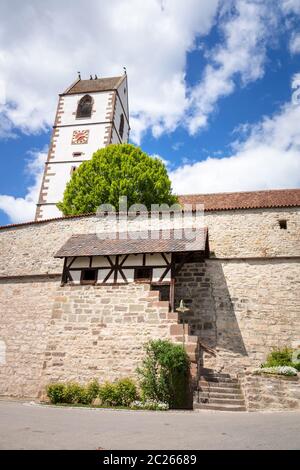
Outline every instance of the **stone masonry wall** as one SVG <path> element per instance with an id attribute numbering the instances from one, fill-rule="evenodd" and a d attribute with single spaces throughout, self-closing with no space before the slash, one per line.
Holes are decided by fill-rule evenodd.
<path id="1" fill-rule="evenodd" d="M 184 299 L 190 310 L 185 316 L 190 326 L 191 334 L 197 335 L 202 343 L 216 351 L 216 357 L 203 351 L 202 363 L 205 367 L 228 371 L 235 374 L 247 367 L 258 367 L 266 358 L 271 349 L 275 347 L 290 346 L 300 339 L 300 263 L 296 260 L 270 259 L 244 260 L 229 260 L 225 261 L 212 259 L 201 263 L 190 263 L 185 265 L 176 278 L 175 291 L 175 308 L 179 305 L 180 299 Z"/>
<path id="2" fill-rule="evenodd" d="M 295 208 L 280 209 L 210 212 L 205 213 L 204 224 L 208 226 L 209 232 L 210 249 L 216 257 L 222 258 L 284 256 L 300 256 L 300 208 Z M 112 232 L 112 222 L 107 219 L 99 219 L 93 216 L 86 217 L 61 219 L 30 225 L 2 228 L 0 232 L 0 276 L 10 276 L 55 273 L 60 273 L 62 269 L 62 260 L 52 257 L 72 234 L 103 232 Z M 141 216 L 128 224 L 128 230 L 134 230 L 144 229 L 152 223 L 147 217 Z M 173 227 L 178 222 L 163 220 L 152 222 L 153 229 Z M 185 217 L 185 223 L 188 227 L 194 224 L 199 225 L 200 221 L 194 220 L 191 215 Z M 286 219 L 288 224 L 288 230 L 280 230 L 278 223 L 278 219 Z M 124 230 L 124 224 L 120 222 L 120 229 Z M 10 253 L 9 258 L 6 253 Z"/>
<path id="3" fill-rule="evenodd" d="M 158 302 L 158 292 L 150 291 L 150 286 L 146 284 L 132 284 L 122 286 L 65 286 L 57 289 L 51 320 L 48 333 L 49 339 L 45 355 L 45 363 L 43 373 L 43 384 L 55 381 L 80 380 L 83 384 L 96 377 L 100 382 L 135 375 L 135 370 L 143 355 L 143 346 L 148 340 L 156 338 L 171 338 L 170 324 L 178 325 L 170 317 L 168 311 L 168 302 Z"/>
<path id="4" fill-rule="evenodd" d="M 265 410 L 277 410 L 300 409 L 300 384 L 299 373 L 297 377 L 292 377 L 261 375 L 255 375 L 248 373 L 242 375 L 240 378 L 246 405 L 248 411 Z"/>
<path id="5" fill-rule="evenodd" d="M 54 259 L 54 254 L 72 234 L 112 230 L 111 221 L 89 217 L 64 219 L 0 229 L 0 341 L 5 341 L 5 364 L 2 355 L 0 363 L 0 394 L 19 396 L 36 396 L 49 380 L 75 379 L 81 381 L 96 377 L 102 380 L 133 374 L 142 353 L 142 345 L 147 337 L 169 337 L 176 341 L 182 341 L 182 325 L 177 325 L 177 315 L 169 312 L 166 303 L 158 302 L 158 293 L 149 290 L 149 286 L 134 284 L 123 286 L 71 286 L 59 287 L 63 260 Z M 204 262 L 184 266 L 178 275 L 175 287 L 175 306 L 183 298 L 191 309 L 188 316 L 191 333 L 216 352 L 216 357 L 204 351 L 200 361 L 204 366 L 239 374 L 245 367 L 257 367 L 265 358 L 272 347 L 288 345 L 300 339 L 300 227 L 299 208 L 213 212 L 205 214 L 205 223 L 208 227 L 212 257 Z M 142 217 L 129 223 L 131 230 L 145 229 L 150 220 Z M 187 347 L 192 356 L 195 352 L 195 338 L 189 337 Z M 172 227 L 173 222 L 158 221 L 154 229 Z M 288 230 L 280 230 L 278 219 L 287 219 Z"/>
<path id="6" fill-rule="evenodd" d="M 59 284 L 59 279 L 50 279 L 38 280 L 33 278 L 26 281 L 16 280 L 0 281 L 0 340 L 6 344 L 6 352 L 4 360 L 0 363 L 0 395 L 7 395 L 27 397 L 33 397 L 37 396 L 49 335 L 48 326 L 51 319 L 51 307 L 56 289 Z"/>
<path id="7" fill-rule="evenodd" d="M 159 301 L 159 292 L 150 290 L 150 284 L 131 284 L 120 286 L 60 286 L 59 277 L 49 280 L 41 278 L 22 280 L 1 280 L 0 285 L 1 311 L 0 318 L 0 340 L 5 342 L 6 353 L 0 364 L 0 395 L 23 397 L 31 397 L 44 396 L 45 386 L 51 382 L 72 380 L 85 383 L 94 378 L 101 382 L 128 376 L 135 376 L 137 366 L 141 361 L 144 354 L 143 346 L 148 340 L 156 338 L 167 338 L 175 342 L 182 342 L 182 327 L 178 325 L 177 314 L 169 313 L 169 303 Z M 196 339 L 186 335 L 185 342 L 195 370 Z"/>

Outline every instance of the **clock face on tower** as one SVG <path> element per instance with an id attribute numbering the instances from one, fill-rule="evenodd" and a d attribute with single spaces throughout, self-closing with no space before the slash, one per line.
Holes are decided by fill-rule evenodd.
<path id="1" fill-rule="evenodd" d="M 89 130 L 77 130 L 73 131 L 72 140 L 72 144 L 86 144 L 88 141 L 89 134 Z"/>

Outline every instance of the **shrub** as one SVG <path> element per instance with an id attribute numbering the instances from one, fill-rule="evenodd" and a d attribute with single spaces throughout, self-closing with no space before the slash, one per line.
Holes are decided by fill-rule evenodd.
<path id="1" fill-rule="evenodd" d="M 61 383 L 52 383 L 54 384 L 49 384 L 46 389 L 46 392 L 49 399 L 52 404 L 63 403 L 64 399 L 65 385 Z"/>
<path id="2" fill-rule="evenodd" d="M 48 385 L 47 390 L 47 395 L 51 403 L 55 404 L 59 403 L 76 404 L 91 404 L 94 399 L 98 396 L 99 388 L 98 381 L 94 380 L 85 387 L 73 382 L 71 382 L 64 384 L 60 383 L 56 383 Z"/>
<path id="3" fill-rule="evenodd" d="M 183 346 L 174 344 L 166 340 L 152 340 L 145 345 L 146 354 L 141 367 L 137 369 L 140 380 L 140 384 L 144 400 L 154 400 L 160 402 L 167 403 L 170 408 L 176 408 L 185 407 L 187 402 L 187 398 L 189 374 L 190 365 L 188 356 Z"/>
<path id="4" fill-rule="evenodd" d="M 117 401 L 116 390 L 116 385 L 112 383 L 108 382 L 105 382 L 104 384 L 100 386 L 99 391 L 99 398 L 100 398 L 103 405 L 112 406 L 116 406 Z"/>
<path id="5" fill-rule="evenodd" d="M 119 380 L 116 384 L 116 394 L 118 403 L 122 406 L 129 406 L 131 402 L 132 402 L 137 399 L 137 390 L 136 385 L 132 380 L 128 378 L 126 378 Z"/>
<path id="6" fill-rule="evenodd" d="M 107 382 L 100 386 L 99 392 L 99 396 L 103 404 L 109 406 L 129 406 L 131 402 L 137 399 L 137 389 L 135 384 L 130 378 L 126 378 L 114 383 Z"/>
<path id="7" fill-rule="evenodd" d="M 263 364 L 263 367 L 267 367 L 286 366 L 291 366 L 292 364 L 292 358 L 293 350 L 287 347 L 285 347 L 281 349 L 274 349 L 267 357 L 265 364 Z"/>
<path id="8" fill-rule="evenodd" d="M 65 384 L 64 397 L 64 403 L 72 404 L 76 404 L 81 403 L 85 404 L 86 398 L 86 392 L 85 387 L 82 386 L 77 383 L 73 382 L 70 382 Z"/>

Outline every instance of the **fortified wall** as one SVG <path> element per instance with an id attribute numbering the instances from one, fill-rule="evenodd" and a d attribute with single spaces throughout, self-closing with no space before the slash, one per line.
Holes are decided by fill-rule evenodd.
<path id="1" fill-rule="evenodd" d="M 36 397 L 51 380 L 77 380 L 83 382 L 95 377 L 101 381 L 132 375 L 143 356 L 143 345 L 149 338 L 167 338 L 180 341 L 183 329 L 175 313 L 169 312 L 168 302 L 159 299 L 159 292 L 151 290 L 149 285 L 141 283 L 106 286 L 61 286 L 63 261 L 53 256 L 73 234 L 95 233 L 95 231 L 111 231 L 111 223 L 105 219 L 100 220 L 94 216 L 84 216 L 3 227 L 0 231 L 0 336 L 1 347 L 0 370 L 0 395 Z M 243 208 L 205 212 L 205 224 L 208 228 L 210 257 L 198 262 L 186 262 L 177 274 L 175 281 L 175 309 L 183 298 L 190 310 L 185 316 L 192 337 L 187 337 L 187 346 L 192 352 L 194 337 L 199 338 L 202 343 L 215 351 L 214 356 L 202 350 L 199 361 L 204 366 L 235 373 L 260 365 L 272 347 L 290 345 L 300 338 L 300 205 L 291 207 Z M 142 216 L 130 223 L 130 230 L 147 229 L 149 217 Z M 164 229 L 174 226 L 174 221 L 158 220 L 155 227 Z M 192 212 L 187 223 L 193 225 L 195 221 Z M 286 221 L 286 228 L 282 228 L 282 221 Z"/>

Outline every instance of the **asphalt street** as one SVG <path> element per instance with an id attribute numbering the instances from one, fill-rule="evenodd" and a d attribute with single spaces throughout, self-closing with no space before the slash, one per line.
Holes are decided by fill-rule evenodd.
<path id="1" fill-rule="evenodd" d="M 163 449 L 187 450 L 192 449 L 300 449 L 300 412 L 247 412 L 183 411 L 161 412 L 139 411 L 122 411 L 98 409 L 53 407 L 31 403 L 11 401 L 0 401 L 0 449 L 96 449 L 100 448 L 108 450 Z"/>

